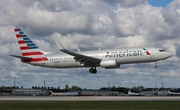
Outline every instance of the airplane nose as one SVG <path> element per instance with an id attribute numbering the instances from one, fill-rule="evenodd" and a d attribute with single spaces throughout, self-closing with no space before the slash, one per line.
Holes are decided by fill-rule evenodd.
<path id="1" fill-rule="evenodd" d="M 172 56 L 172 54 L 167 52 L 166 55 L 167 59 L 168 58 Z"/>

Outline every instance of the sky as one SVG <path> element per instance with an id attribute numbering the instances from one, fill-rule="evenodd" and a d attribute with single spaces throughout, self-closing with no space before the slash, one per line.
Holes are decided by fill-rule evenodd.
<path id="1" fill-rule="evenodd" d="M 162 81 L 164 87 L 180 87 L 179 78 L 180 80 L 180 62 L 180 15 L 180 0 L 169 1 L 167 0 L 161 0 L 161 2 L 155 2 L 155 0 L 77 0 L 53 0 L 49 1 L 41 0 L 20 0 L 16 1 L 12 0 L 0 0 L 0 71 L 0 86 L 14 86 L 14 77 L 16 80 L 16 86 L 28 88 L 35 86 L 43 86 L 45 81 L 45 86 L 64 88 L 67 83 L 70 86 L 76 85 L 82 88 L 93 89 L 97 89 L 101 87 L 107 87 L 109 80 L 110 86 L 129 87 L 135 87 L 139 85 L 146 87 L 155 87 L 155 82 L 157 87 L 162 87 Z M 159 64 L 159 68 L 155 69 L 154 67 L 155 63 L 121 65 L 121 68 L 117 69 L 111 69 L 97 68 L 98 72 L 97 74 L 93 74 L 89 73 L 89 68 L 58 69 L 46 68 L 28 65 L 23 63 L 18 59 L 8 56 L 11 54 L 21 55 L 13 29 L 17 27 L 22 29 L 27 35 L 41 50 L 60 53 L 55 44 L 54 39 L 58 39 L 66 49 L 73 51 L 77 51 L 77 47 L 81 50 L 98 50 L 98 48 L 105 49 L 131 47 L 158 47 L 164 49 L 172 54 L 173 56 Z"/>
<path id="2" fill-rule="evenodd" d="M 150 0 L 147 2 L 153 6 L 160 7 L 166 7 L 166 5 L 167 5 L 174 0 Z"/>

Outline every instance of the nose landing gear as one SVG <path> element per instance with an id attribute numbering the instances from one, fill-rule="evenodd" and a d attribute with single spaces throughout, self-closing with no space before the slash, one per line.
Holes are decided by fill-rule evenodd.
<path id="1" fill-rule="evenodd" d="M 158 68 L 158 63 L 160 63 L 164 60 L 161 60 L 156 62 L 154 67 L 157 68 Z"/>
<path id="2" fill-rule="evenodd" d="M 97 72 L 96 67 L 91 67 L 89 70 L 90 73 L 92 73 L 96 74 Z"/>

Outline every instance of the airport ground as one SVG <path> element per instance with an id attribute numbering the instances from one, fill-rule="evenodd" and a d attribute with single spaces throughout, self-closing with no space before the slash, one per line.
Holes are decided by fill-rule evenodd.
<path id="1" fill-rule="evenodd" d="M 103 97 L 101 97 L 103 99 L 97 101 L 93 99 L 89 100 L 85 99 L 81 100 L 77 100 L 77 97 L 65 97 L 68 98 L 75 98 L 76 100 L 53 100 L 56 99 L 66 98 L 64 97 L 46 97 L 45 100 L 41 100 L 45 98 L 43 97 L 36 97 L 32 99 L 34 100 L 30 99 L 33 97 L 15 97 L 17 98 L 11 97 L 7 98 L 7 97 L 2 98 L 1 96 L 0 105 L 0 110 L 121 110 L 119 109 L 124 110 L 180 110 L 180 101 L 144 101 L 140 100 L 138 101 L 133 100 L 123 101 L 115 101 L 109 100 L 111 101 L 106 100 L 105 101 Z M 139 97 L 129 97 L 130 98 L 134 98 L 137 100 L 137 98 L 141 98 Z M 4 99 L 10 99 L 13 98 L 13 100 L 1 100 Z M 85 97 L 83 98 L 88 98 L 90 99 L 90 97 Z M 22 100 L 17 100 L 19 98 Z M 96 98 L 100 98 L 100 97 L 96 97 Z M 127 98 L 127 97 L 123 97 L 123 98 Z M 111 97 L 108 98 L 111 99 Z M 176 97 L 171 97 L 174 98 Z"/>
<path id="2" fill-rule="evenodd" d="M 15 101 L 29 101 L 33 100 L 34 101 L 169 101 L 167 102 L 174 101 L 179 101 L 180 103 L 180 96 L 0 96 L 0 100 Z"/>

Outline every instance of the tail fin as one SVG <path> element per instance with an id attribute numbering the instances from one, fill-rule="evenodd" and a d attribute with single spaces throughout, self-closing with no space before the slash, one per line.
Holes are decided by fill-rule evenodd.
<path id="1" fill-rule="evenodd" d="M 45 54 L 42 50 L 38 49 L 38 48 L 34 42 L 33 44 L 33 41 L 28 38 L 21 30 L 21 29 L 16 28 L 15 30 L 14 28 L 14 32 L 16 32 L 16 36 L 20 49 L 22 53 L 22 58 L 23 56 L 22 61 L 25 62 L 33 62 L 42 61 L 42 60 L 44 61 L 49 60 L 45 57 L 44 53 Z M 31 59 L 25 59 L 26 56 L 26 58 L 28 57 L 32 59 L 30 60 Z"/>
<path id="2" fill-rule="evenodd" d="M 39 49 L 38 48 L 25 34 L 20 30 L 22 29 L 14 29 L 14 32 L 18 33 L 16 35 L 16 37 L 18 41 L 18 43 L 20 47 L 21 53 L 22 51 L 22 56 L 27 56 L 25 57 L 32 56 L 37 56 L 35 55 L 41 56 L 45 54 Z"/>

